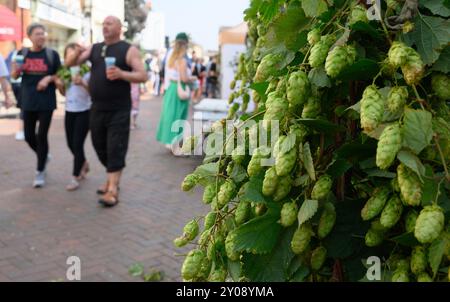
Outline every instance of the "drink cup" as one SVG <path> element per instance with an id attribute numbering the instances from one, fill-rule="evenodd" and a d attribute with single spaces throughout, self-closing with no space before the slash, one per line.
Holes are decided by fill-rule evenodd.
<path id="1" fill-rule="evenodd" d="M 105 61 L 106 69 L 108 69 L 115 66 L 116 62 L 116 58 L 114 57 L 105 57 Z"/>
<path id="2" fill-rule="evenodd" d="M 18 68 L 22 68 L 25 59 L 23 55 L 16 55 L 14 60 L 17 65 Z"/>

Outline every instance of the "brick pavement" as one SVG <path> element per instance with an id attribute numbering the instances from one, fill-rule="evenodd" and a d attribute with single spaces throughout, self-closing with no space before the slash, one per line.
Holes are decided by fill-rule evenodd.
<path id="1" fill-rule="evenodd" d="M 200 203 L 201 197 L 200 189 L 190 194 L 183 194 L 179 188 L 184 176 L 192 171 L 202 160 L 197 158 L 174 158 L 161 146 L 154 139 L 161 106 L 161 98 L 142 101 L 142 110 L 139 122 L 140 128 L 131 134 L 128 165 L 123 178 L 121 197 L 122 203 L 114 209 L 103 209 L 97 205 L 96 189 L 104 180 L 104 170 L 98 163 L 89 138 L 86 143 L 87 157 L 91 164 L 91 173 L 79 191 L 72 193 L 65 192 L 65 186 L 69 180 L 72 167 L 72 158 L 66 146 L 63 125 L 63 113 L 60 109 L 55 115 L 50 133 L 50 147 L 53 158 L 48 167 L 48 184 L 44 189 L 36 190 L 31 187 L 35 166 L 35 156 L 25 144 L 14 140 L 14 134 L 19 124 L 17 120 L 0 119 L 0 281 L 52 281 L 65 279 L 67 267 L 66 261 L 69 256 L 78 256 L 81 260 L 82 281 L 140 281 L 128 275 L 129 266 L 141 262 L 146 268 L 164 271 L 166 276 L 165 281 L 180 281 L 180 269 L 183 257 L 175 256 L 181 252 L 173 247 L 172 242 L 180 233 L 184 224 L 194 216 L 206 213 L 207 208 Z"/>

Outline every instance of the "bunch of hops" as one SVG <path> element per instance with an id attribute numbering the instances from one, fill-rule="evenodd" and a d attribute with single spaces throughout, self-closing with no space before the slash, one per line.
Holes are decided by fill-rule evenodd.
<path id="1" fill-rule="evenodd" d="M 312 191 L 311 196 L 313 200 L 317 200 L 317 201 L 325 199 L 331 191 L 332 185 L 333 185 L 333 181 L 331 177 L 327 175 L 325 175 L 320 178 L 316 183 Z"/>
<path id="2" fill-rule="evenodd" d="M 403 72 L 404 78 L 408 85 L 415 85 L 419 83 L 423 77 L 425 69 L 424 64 L 419 54 L 412 48 L 408 46 L 401 42 L 394 42 L 391 47 L 388 54 L 388 59 L 390 64 L 395 68 L 401 67 Z"/>
<path id="3" fill-rule="evenodd" d="M 305 72 L 301 71 L 297 71 L 292 73 L 289 78 L 287 85 L 287 98 L 291 107 L 296 107 L 304 104 L 310 91 L 310 84 L 308 76 Z"/>
<path id="4" fill-rule="evenodd" d="M 314 119 L 318 117 L 320 115 L 321 111 L 321 103 L 319 99 L 314 96 L 311 96 L 308 100 L 308 101 L 304 107 L 302 113 L 302 118 L 305 119 Z"/>
<path id="5" fill-rule="evenodd" d="M 383 210 L 385 206 L 388 199 L 390 193 L 390 189 L 387 187 L 380 187 L 382 188 L 377 188 L 373 194 L 373 195 L 366 204 L 361 213 L 361 216 L 365 222 L 371 220 L 380 214 Z"/>
<path id="6" fill-rule="evenodd" d="M 356 58 L 356 50 L 353 46 L 345 45 L 343 46 L 338 46 L 333 49 L 328 55 L 326 61 L 325 68 L 327 73 L 331 78 L 335 78 L 347 67 L 351 65 L 355 62 Z"/>
<path id="7" fill-rule="evenodd" d="M 350 26 L 358 22 L 362 22 L 367 23 L 368 21 L 367 12 L 365 8 L 360 5 L 356 5 L 352 10 L 349 19 L 349 24 Z"/>
<path id="8" fill-rule="evenodd" d="M 263 82 L 267 81 L 270 77 L 276 73 L 278 69 L 277 66 L 280 62 L 282 60 L 282 56 L 278 54 L 267 54 L 263 59 L 257 69 L 256 74 L 254 80 L 257 83 Z"/>
<path id="9" fill-rule="evenodd" d="M 440 73 L 438 73 L 433 75 L 432 80 L 432 87 L 434 92 L 440 99 L 445 101 L 450 99 L 450 76 Z"/>
<path id="10" fill-rule="evenodd" d="M 363 97 L 361 101 L 361 123 L 362 127 L 365 131 L 370 132 L 376 129 L 382 121 L 385 108 L 385 102 L 382 96 L 375 85 L 371 85 L 366 88 L 364 92 Z"/>
<path id="11" fill-rule="evenodd" d="M 318 43 L 317 43 L 312 47 L 310 55 L 309 60 L 310 65 L 314 68 L 317 68 L 323 65 L 327 57 L 329 51 L 335 40 L 334 36 L 330 35 L 327 35 L 322 37 Z"/>
<path id="12" fill-rule="evenodd" d="M 298 255 L 303 254 L 308 248 L 310 244 L 312 237 L 314 233 L 311 226 L 308 224 L 302 224 L 304 225 L 300 226 L 294 234 L 291 244 L 291 248 L 294 253 Z"/>
<path id="13" fill-rule="evenodd" d="M 284 227 L 289 227 L 293 225 L 296 222 L 298 213 L 298 206 L 296 202 L 294 201 L 295 202 L 286 203 L 284 204 L 282 209 L 281 214 L 280 224 Z"/>
<path id="14" fill-rule="evenodd" d="M 394 113 L 398 113 L 402 110 L 403 110 L 406 104 L 408 97 L 408 92 L 407 87 L 393 87 L 390 91 L 387 102 L 388 102 L 388 108 L 390 112 Z"/>
<path id="15" fill-rule="evenodd" d="M 415 227 L 415 236 L 421 244 L 427 244 L 432 242 L 438 238 L 444 229 L 445 217 L 442 209 L 438 206 L 432 205 L 434 206 L 428 206 L 423 209 L 417 219 Z"/>
<path id="16" fill-rule="evenodd" d="M 336 222 L 336 218 L 337 216 L 335 206 L 331 203 L 326 203 L 324 207 L 324 209 L 319 222 L 318 231 L 318 235 L 319 239 L 323 239 L 325 238 L 330 234 L 334 227 Z"/>
<path id="17" fill-rule="evenodd" d="M 394 162 L 396 158 L 398 153 L 402 147 L 402 135 L 400 125 L 399 123 L 395 123 L 385 128 L 380 137 L 377 150 L 376 165 L 381 169 L 388 169 Z"/>
<path id="18" fill-rule="evenodd" d="M 400 187 L 401 196 L 403 200 L 407 205 L 415 207 L 420 206 L 422 198 L 423 190 L 423 186 L 419 178 L 416 173 L 409 168 L 402 164 L 400 164 L 397 169 L 399 187 Z"/>

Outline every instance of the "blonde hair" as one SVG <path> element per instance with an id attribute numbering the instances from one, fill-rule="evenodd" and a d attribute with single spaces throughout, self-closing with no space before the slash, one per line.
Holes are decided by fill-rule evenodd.
<path id="1" fill-rule="evenodd" d="M 183 58 L 187 51 L 188 45 L 185 41 L 176 41 L 175 44 L 173 51 L 169 59 L 168 64 L 169 67 L 172 68 L 175 66 L 175 62 L 178 60 Z"/>

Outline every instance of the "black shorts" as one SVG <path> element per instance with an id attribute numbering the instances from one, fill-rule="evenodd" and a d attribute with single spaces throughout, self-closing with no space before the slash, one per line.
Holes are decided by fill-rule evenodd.
<path id="1" fill-rule="evenodd" d="M 113 173 L 121 171 L 126 165 L 126 157 L 128 149 L 130 130 L 130 110 L 104 111 L 99 111 L 92 108 L 90 118 L 90 127 L 93 145 L 99 159 L 106 169 L 108 173 Z"/>

